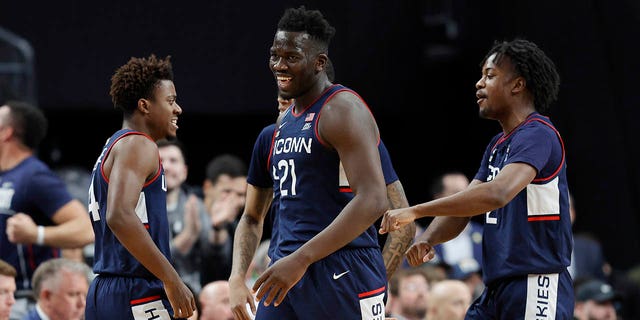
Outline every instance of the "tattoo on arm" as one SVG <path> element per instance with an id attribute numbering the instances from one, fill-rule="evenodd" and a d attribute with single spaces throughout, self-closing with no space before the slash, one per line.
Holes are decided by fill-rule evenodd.
<path id="1" fill-rule="evenodd" d="M 399 230 L 389 233 L 386 240 L 382 254 L 387 273 L 387 280 L 389 280 L 402 261 L 406 251 L 411 244 L 415 233 L 415 223 L 410 223 Z M 391 209 L 401 208 L 410 206 L 403 189 L 402 185 L 399 180 L 387 185 L 387 194 Z"/>
<path id="2" fill-rule="evenodd" d="M 252 217 L 246 216 L 242 216 L 242 221 L 239 225 L 234 242 L 233 269 L 245 275 L 255 254 L 255 251 L 258 247 L 261 235 L 261 229 L 259 232 L 257 228 L 262 228 L 262 224 Z"/>

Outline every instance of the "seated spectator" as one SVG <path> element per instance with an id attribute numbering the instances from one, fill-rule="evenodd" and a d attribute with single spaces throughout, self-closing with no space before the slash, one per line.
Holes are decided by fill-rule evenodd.
<path id="1" fill-rule="evenodd" d="M 207 284 L 203 287 L 198 297 L 200 305 L 200 320 L 234 320 L 233 314 L 230 306 L 229 297 L 229 285 L 228 281 L 223 280 L 219 280 Z"/>
<path id="2" fill-rule="evenodd" d="M 571 263 L 568 270 L 575 282 L 581 279 L 596 278 L 605 282 L 607 277 L 606 273 L 610 273 L 611 266 L 607 263 L 600 241 L 589 233 L 583 232 L 578 233 L 574 231 L 573 238 L 574 243 L 571 258 Z M 577 217 L 576 212 L 576 205 L 574 197 L 571 193 L 569 196 L 570 214 L 571 222 L 573 227 Z"/>
<path id="3" fill-rule="evenodd" d="M 176 139 L 167 140 L 163 139 L 157 142 L 159 154 L 163 165 L 167 190 L 167 214 L 171 238 L 170 242 L 171 262 L 183 281 L 197 294 L 201 288 L 200 263 L 200 253 L 208 243 L 207 238 L 211 230 L 202 226 L 208 223 L 208 215 L 202 200 L 193 193 L 187 184 L 188 168 L 186 161 L 186 153 L 183 143 Z"/>
<path id="4" fill-rule="evenodd" d="M 208 164 L 206 170 L 206 177 L 202 185 L 205 207 L 208 212 L 209 220 L 208 224 L 201 227 L 210 231 L 206 245 L 202 245 L 200 265 L 201 284 L 204 285 L 217 280 L 227 280 L 230 275 L 232 263 L 232 256 L 234 233 L 244 206 L 247 186 L 247 166 L 243 159 L 233 154 L 223 154 L 213 158 Z"/>
<path id="5" fill-rule="evenodd" d="M 35 271 L 32 280 L 36 301 L 36 305 L 22 320 L 79 320 L 84 319 L 87 292 L 92 278 L 93 274 L 89 266 L 84 263 L 64 258 L 55 258 L 46 261 L 38 266 Z"/>
<path id="6" fill-rule="evenodd" d="M 459 261 L 466 258 L 474 258 L 481 266 L 482 262 L 482 239 L 483 225 L 475 220 L 471 219 L 464 230 L 456 237 L 448 241 L 435 246 L 436 256 L 431 261 L 435 263 L 443 262 L 450 266 L 455 265 Z M 432 183 L 430 191 L 432 199 L 437 199 L 452 195 L 467 188 L 469 184 L 469 179 L 461 172 L 452 171 L 443 174 L 437 177 Z M 420 234 L 425 230 L 422 228 L 417 228 L 416 235 Z M 424 218 L 417 221 L 424 224 Z"/>
<path id="7" fill-rule="evenodd" d="M 0 259 L 0 320 L 8 320 L 10 315 L 12 306 L 14 305 L 16 301 L 14 295 L 16 288 L 15 278 L 17 274 L 15 268 L 6 262 Z"/>
<path id="8" fill-rule="evenodd" d="M 598 279 L 590 279 L 576 284 L 575 293 L 576 300 L 574 310 L 574 317 L 578 320 L 617 320 L 617 314 L 615 304 L 620 298 L 618 294 L 614 290 L 612 286 Z"/>
<path id="9" fill-rule="evenodd" d="M 429 293 L 429 303 L 426 320 L 461 320 L 465 319 L 466 312 L 471 303 L 471 293 L 467 286 L 464 282 L 457 280 L 443 280 L 433 285 Z"/>
<path id="10" fill-rule="evenodd" d="M 411 268 L 404 268 L 397 271 L 390 280 L 389 287 L 390 294 L 388 298 L 386 311 L 388 316 L 400 320 L 404 319 L 409 320 L 423 320 L 427 312 L 427 307 L 429 291 L 429 286 L 428 277 L 425 271 L 419 267 L 413 267 Z"/>

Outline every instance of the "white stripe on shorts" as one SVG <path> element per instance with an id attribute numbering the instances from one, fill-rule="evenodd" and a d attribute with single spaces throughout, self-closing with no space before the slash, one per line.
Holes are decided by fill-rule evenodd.
<path id="1" fill-rule="evenodd" d="M 559 274 L 555 273 L 556 274 L 529 274 L 527 282 L 526 303 L 525 315 L 524 319 L 528 320 L 530 319 L 534 320 L 555 319 L 556 315 L 558 294 L 558 288 Z"/>

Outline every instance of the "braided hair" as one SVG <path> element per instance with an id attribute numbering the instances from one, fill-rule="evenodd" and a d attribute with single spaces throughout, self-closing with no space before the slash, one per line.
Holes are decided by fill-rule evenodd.
<path id="1" fill-rule="evenodd" d="M 549 57 L 534 43 L 523 39 L 516 39 L 512 41 L 496 41 L 483 60 L 482 66 L 489 57 L 495 53 L 494 63 L 499 64 L 505 56 L 509 58 L 514 68 L 515 75 L 524 77 L 528 89 L 534 97 L 534 103 L 535 107 L 539 112 L 544 113 L 557 98 L 559 90 L 560 78 L 555 66 Z"/>

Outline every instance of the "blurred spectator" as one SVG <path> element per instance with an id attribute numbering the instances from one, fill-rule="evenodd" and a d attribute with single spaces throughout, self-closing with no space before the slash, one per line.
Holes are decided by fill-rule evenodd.
<path id="1" fill-rule="evenodd" d="M 389 284 L 389 295 L 386 308 L 387 316 L 395 318 L 399 320 L 422 320 L 427 313 L 427 309 L 429 296 L 429 285 L 428 278 L 424 270 L 418 266 L 414 268 L 406 268 L 398 270 L 392 277 Z"/>
<path id="2" fill-rule="evenodd" d="M 574 232 L 573 237 L 574 244 L 571 259 L 571 263 L 568 270 L 574 280 L 574 282 L 584 278 L 596 278 L 605 282 L 606 278 L 605 271 L 609 272 L 611 268 L 606 261 L 603 252 L 601 244 L 596 238 L 587 233 L 578 233 Z M 573 225 L 576 219 L 576 203 L 573 194 L 569 194 L 569 199 L 571 223 Z"/>
<path id="3" fill-rule="evenodd" d="M 451 266 L 466 258 L 470 258 L 475 259 L 480 265 L 482 262 L 482 233 L 483 225 L 472 219 L 461 233 L 455 238 L 441 244 L 435 245 L 436 256 L 432 261 L 436 263 L 441 261 Z M 432 199 L 437 199 L 451 195 L 461 191 L 467 188 L 469 184 L 469 180 L 462 172 L 452 171 L 437 177 L 433 182 L 431 186 Z M 417 230 L 416 234 L 420 234 L 424 230 Z"/>
<path id="4" fill-rule="evenodd" d="M 461 260 L 450 268 L 449 274 L 449 278 L 455 280 L 459 280 L 465 283 L 468 287 L 472 295 L 472 301 L 479 297 L 482 293 L 485 287 L 482 277 L 480 264 L 476 260 L 472 258 L 466 258 Z"/>
<path id="5" fill-rule="evenodd" d="M 32 296 L 31 278 L 36 267 L 46 260 L 60 256 L 60 248 L 81 248 L 95 240 L 88 213 L 85 205 L 72 197 L 63 181 L 44 163 L 36 157 L 35 151 L 46 134 L 48 123 L 46 118 L 40 109 L 25 102 L 11 101 L 0 107 L 0 179 L 3 183 L 0 187 L 0 258 L 13 266 L 17 270 L 16 283 L 16 302 L 12 309 L 11 319 L 20 319 L 34 303 Z"/>
<path id="6" fill-rule="evenodd" d="M 614 290 L 612 286 L 599 279 L 593 279 L 577 283 L 575 290 L 576 301 L 574 311 L 574 317 L 578 320 L 617 320 L 617 313 L 614 304 L 619 301 L 620 297 Z"/>
<path id="7" fill-rule="evenodd" d="M 429 302 L 426 320 L 464 320 L 466 312 L 470 305 L 472 300 L 471 293 L 467 286 L 464 282 L 457 280 L 444 280 L 433 284 L 429 293 Z"/>
<path id="8" fill-rule="evenodd" d="M 219 280 L 206 284 L 202 289 L 198 298 L 201 307 L 200 314 L 200 320 L 234 320 L 229 301 L 229 283 L 225 280 Z"/>
<path id="9" fill-rule="evenodd" d="M 10 315 L 12 306 L 15 304 L 15 300 L 14 295 L 16 288 L 15 278 L 17 273 L 14 267 L 2 260 L 0 260 L 0 320 L 8 320 Z"/>
<path id="10" fill-rule="evenodd" d="M 37 302 L 36 307 L 30 310 L 28 314 L 22 320 L 79 320 L 84 319 L 86 300 L 89 284 L 92 280 L 93 274 L 89 266 L 84 263 L 64 258 L 55 258 L 42 263 L 35 271 L 32 281 L 34 289 L 34 294 Z"/>
<path id="11" fill-rule="evenodd" d="M 246 277 L 247 288 L 252 288 L 256 280 L 268 267 L 271 260 L 268 254 L 269 247 L 270 243 L 269 239 L 262 241 L 258 247 L 254 256 L 247 270 Z"/>
<path id="12" fill-rule="evenodd" d="M 208 224 L 208 216 L 202 200 L 194 194 L 186 184 L 188 169 L 186 162 L 186 154 L 183 144 L 178 140 L 159 140 L 157 144 L 165 175 L 167 190 L 167 210 L 168 220 L 171 236 L 170 247 L 172 264 L 185 283 L 197 294 L 201 290 L 200 271 L 200 252 L 202 247 L 208 243 L 207 237 L 211 229 L 201 227 Z"/>
<path id="13" fill-rule="evenodd" d="M 65 166 L 55 169 L 54 171 L 65 183 L 68 190 L 72 197 L 81 202 L 88 209 L 87 191 L 91 180 L 91 171 L 78 166 Z M 94 247 L 93 243 L 89 243 L 83 248 L 74 248 L 62 249 L 62 257 L 86 263 L 89 265 L 93 265 L 93 259 Z"/>
<path id="14" fill-rule="evenodd" d="M 226 280 L 230 277 L 234 233 L 238 220 L 243 208 L 246 194 L 247 182 L 247 165 L 240 157 L 230 154 L 224 154 L 215 157 L 208 163 L 202 189 L 204 196 L 204 203 L 210 217 L 210 224 L 202 227 L 212 229 L 207 240 L 209 245 L 203 247 L 201 251 L 201 285 L 217 280 Z"/>

